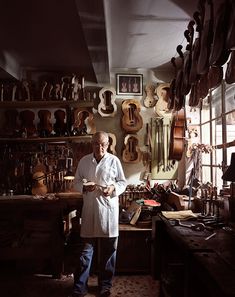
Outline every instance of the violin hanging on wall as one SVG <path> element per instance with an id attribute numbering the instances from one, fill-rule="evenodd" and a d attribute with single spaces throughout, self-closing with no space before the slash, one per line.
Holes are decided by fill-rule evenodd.
<path id="1" fill-rule="evenodd" d="M 32 178 L 33 182 L 32 187 L 32 194 L 35 195 L 43 195 L 47 194 L 48 190 L 46 182 L 46 174 L 44 172 L 40 171 L 36 171 L 33 175 Z"/>
<path id="2" fill-rule="evenodd" d="M 114 88 L 110 87 L 103 87 L 99 92 L 100 103 L 98 105 L 98 113 L 103 117 L 114 117 L 117 112 L 117 106 L 115 103 L 116 92 Z"/>
<path id="3" fill-rule="evenodd" d="M 72 129 L 72 133 L 74 136 L 79 135 L 93 134 L 96 132 L 96 128 L 94 122 L 94 115 L 87 109 L 76 109 L 74 112 L 74 121 Z"/>
<path id="4" fill-rule="evenodd" d="M 175 110 L 179 111 L 185 104 L 185 96 L 182 89 L 183 81 L 183 74 L 184 56 L 182 50 L 182 45 L 178 45 L 176 49 L 181 59 L 181 65 L 178 70 L 177 73 L 175 85 L 175 95 L 174 110 Z"/>
<path id="5" fill-rule="evenodd" d="M 186 29 L 184 34 L 188 42 L 187 46 L 186 47 L 186 52 L 184 56 L 183 73 L 182 91 L 184 95 L 186 95 L 190 92 L 191 86 L 190 82 L 189 81 L 189 77 L 192 64 L 192 52 L 194 33 L 194 27 L 195 22 L 191 20 L 188 25 L 188 29 L 187 30 Z"/>
<path id="6" fill-rule="evenodd" d="M 17 130 L 19 130 L 19 126 L 17 121 L 19 113 L 16 109 L 8 109 L 7 111 L 6 109 L 4 113 L 5 117 L 5 125 L 2 127 L 4 127 L 1 131 L 2 134 L 5 135 L 12 136 L 16 135 Z"/>
<path id="7" fill-rule="evenodd" d="M 172 57 L 171 59 L 171 63 L 174 69 L 174 77 L 171 81 L 170 84 L 168 100 L 167 108 L 170 110 L 172 110 L 174 108 L 175 100 L 176 83 L 177 69 L 176 63 L 175 61 L 175 57 Z"/>
<path id="8" fill-rule="evenodd" d="M 32 136 L 36 134 L 36 128 L 34 123 L 35 115 L 33 111 L 29 110 L 22 110 L 19 115 L 19 119 L 21 123 L 20 124 L 20 128 L 22 132 L 24 132 L 23 131 L 27 133 L 27 137 L 28 137 Z"/>
<path id="9" fill-rule="evenodd" d="M 146 96 L 143 101 L 143 103 L 146 108 L 150 108 L 155 106 L 157 101 L 154 95 L 155 95 L 155 86 L 152 84 L 147 84 L 145 88 Z"/>
<path id="10" fill-rule="evenodd" d="M 37 126 L 40 137 L 49 137 L 53 129 L 52 127 L 51 118 L 51 112 L 48 110 L 40 110 L 38 111 L 38 115 L 40 122 L 39 120 L 38 126 Z"/>
<path id="11" fill-rule="evenodd" d="M 116 138 L 115 134 L 111 133 L 108 133 L 109 139 L 109 143 L 108 152 L 113 154 L 116 155 L 117 155 L 116 150 Z"/>
<path id="12" fill-rule="evenodd" d="M 66 112 L 63 110 L 59 109 L 54 112 L 55 122 L 53 126 L 54 127 L 54 131 L 56 136 L 68 136 L 67 125 L 65 121 L 66 119 Z"/>
<path id="13" fill-rule="evenodd" d="M 197 81 L 198 77 L 197 67 L 198 59 L 200 52 L 200 44 L 202 21 L 202 14 L 203 12 L 196 11 L 193 16 L 195 21 L 196 27 L 194 33 L 195 36 L 196 34 L 196 37 L 192 45 L 191 54 L 191 65 L 188 78 L 189 80 L 189 84 L 192 86 Z"/>
<path id="14" fill-rule="evenodd" d="M 198 59 L 197 68 L 197 70 L 198 74 L 202 75 L 208 73 L 209 67 L 209 60 L 213 38 L 213 33 L 214 35 L 213 28 L 213 1 L 211 0 L 206 0 L 208 1 L 203 1 L 202 5 L 202 9 L 203 13 L 201 25 L 202 25 L 200 35 L 200 51 Z"/>
<path id="15" fill-rule="evenodd" d="M 139 141 L 137 137 L 137 135 L 129 134 L 125 136 L 124 141 L 124 148 L 122 154 L 122 158 L 125 163 L 136 163 L 140 162 L 141 158 L 141 152 L 138 145 Z"/>
<path id="16" fill-rule="evenodd" d="M 158 100 L 154 108 L 157 115 L 162 116 L 171 116 L 171 110 L 170 112 L 168 108 L 169 94 L 170 84 L 168 83 L 161 83 L 156 89 L 157 97 L 158 95 Z"/>
<path id="17" fill-rule="evenodd" d="M 231 9 L 231 8 L 228 4 L 228 0 L 223 0 L 223 1 L 218 8 L 216 12 L 216 14 L 214 20 L 212 20 L 214 24 L 214 29 L 213 40 L 211 45 L 211 49 L 209 59 L 209 64 L 211 65 L 222 66 L 228 59 L 230 52 L 230 51 L 226 46 L 226 38 L 227 34 L 224 32 L 228 32 L 229 28 L 230 28 L 229 17 Z"/>
<path id="18" fill-rule="evenodd" d="M 40 157 L 36 156 L 37 161 L 36 162 L 35 166 L 33 167 L 32 184 L 32 194 L 35 195 L 44 195 L 48 192 L 46 176 L 46 167 Z"/>
<path id="19" fill-rule="evenodd" d="M 139 131 L 142 128 L 143 124 L 143 120 L 140 114 L 140 103 L 138 100 L 132 99 L 127 99 L 122 102 L 122 109 L 123 115 L 121 121 L 122 128 L 127 132 L 130 133 L 135 133 Z"/>

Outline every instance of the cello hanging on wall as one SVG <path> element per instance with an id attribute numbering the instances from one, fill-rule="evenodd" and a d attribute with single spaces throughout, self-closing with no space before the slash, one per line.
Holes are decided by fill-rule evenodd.
<path id="1" fill-rule="evenodd" d="M 169 158 L 171 160 L 175 160 L 180 161 L 182 157 L 183 153 L 185 149 L 185 137 L 186 121 L 185 110 L 183 107 L 181 110 L 176 112 L 173 116 L 172 122 L 171 125 L 170 139 Z"/>
<path id="2" fill-rule="evenodd" d="M 138 100 L 132 99 L 127 99 L 122 102 L 122 109 L 123 115 L 121 121 L 122 128 L 127 132 L 130 133 L 135 133 L 139 131 L 142 128 L 143 124 L 143 120 L 140 114 L 140 103 Z"/>

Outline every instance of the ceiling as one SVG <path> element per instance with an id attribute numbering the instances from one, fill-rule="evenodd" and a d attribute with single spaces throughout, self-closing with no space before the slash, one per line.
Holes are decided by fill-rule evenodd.
<path id="1" fill-rule="evenodd" d="M 176 55 L 176 48 L 179 43 L 185 45 L 184 31 L 197 7 L 197 1 L 181 0 L 70 0 L 23 0 L 19 1 L 9 0 L 2 5 L 0 12 L 0 34 L 1 38 L 0 57 L 1 77 L 13 76 L 19 79 L 31 71 L 52 71 L 83 74 L 87 81 L 106 84 L 110 82 L 110 71 L 117 69 L 147 69 L 168 71 L 171 67 L 170 62 L 171 57 Z"/>

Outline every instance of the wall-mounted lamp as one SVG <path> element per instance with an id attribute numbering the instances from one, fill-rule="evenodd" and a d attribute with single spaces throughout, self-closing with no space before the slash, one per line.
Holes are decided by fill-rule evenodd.
<path id="1" fill-rule="evenodd" d="M 235 153 L 232 153 L 231 157 L 231 161 L 229 166 L 225 172 L 222 177 L 223 180 L 232 182 L 231 183 L 230 186 L 230 190 L 229 207 L 230 217 L 231 221 L 235 221 Z"/>
<path id="2" fill-rule="evenodd" d="M 66 166 L 67 170 L 65 175 L 64 176 L 64 180 L 69 181 L 73 181 L 74 179 L 73 164 L 73 159 L 71 158 L 67 158 L 66 161 Z"/>
<path id="3" fill-rule="evenodd" d="M 74 173 L 71 171 L 67 171 L 65 175 L 64 176 L 64 180 L 71 180 L 69 181 L 74 180 L 75 176 L 74 178 Z"/>

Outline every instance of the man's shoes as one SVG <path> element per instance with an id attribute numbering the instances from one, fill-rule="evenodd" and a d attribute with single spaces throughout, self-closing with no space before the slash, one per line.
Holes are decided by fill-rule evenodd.
<path id="1" fill-rule="evenodd" d="M 107 297 L 111 295 L 111 292 L 109 290 L 105 290 L 107 291 L 104 291 L 100 293 L 100 297 Z"/>

